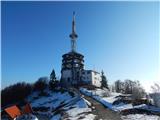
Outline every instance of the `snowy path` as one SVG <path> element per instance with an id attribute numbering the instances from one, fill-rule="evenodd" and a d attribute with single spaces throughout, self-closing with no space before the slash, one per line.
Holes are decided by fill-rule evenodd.
<path id="1" fill-rule="evenodd" d="M 90 97 L 83 95 L 85 99 L 89 101 L 89 102 L 93 105 L 91 106 L 96 108 L 91 112 L 94 112 L 92 113 L 96 115 L 96 116 L 95 120 L 121 120 L 121 118 L 119 114 L 106 108 L 100 103 Z"/>

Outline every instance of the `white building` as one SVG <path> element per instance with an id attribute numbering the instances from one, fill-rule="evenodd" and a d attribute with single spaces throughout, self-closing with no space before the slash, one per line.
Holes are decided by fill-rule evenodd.
<path id="1" fill-rule="evenodd" d="M 84 70 L 82 73 L 82 79 L 81 77 L 82 82 L 87 83 L 85 84 L 93 85 L 99 87 L 101 86 L 101 74 L 100 73 L 93 70 Z"/>
<path id="2" fill-rule="evenodd" d="M 83 70 L 81 74 L 80 72 L 80 79 L 76 80 L 73 80 L 72 77 L 72 71 L 70 70 L 64 70 L 62 76 L 63 83 L 65 83 L 65 86 L 68 86 L 76 84 L 79 85 L 93 85 L 97 87 L 101 87 L 101 75 L 100 73 L 93 70 Z"/>

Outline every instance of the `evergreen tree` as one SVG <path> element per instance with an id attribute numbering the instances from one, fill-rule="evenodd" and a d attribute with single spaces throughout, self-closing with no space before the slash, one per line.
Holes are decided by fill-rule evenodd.
<path id="1" fill-rule="evenodd" d="M 56 76 L 54 69 L 53 69 L 50 75 L 50 79 L 49 84 L 50 89 L 52 89 L 53 90 L 56 86 L 57 83 Z"/>
<path id="2" fill-rule="evenodd" d="M 54 80 L 56 80 L 56 75 L 54 69 L 53 69 L 50 75 L 50 80 L 56 81 Z"/>
<path id="3" fill-rule="evenodd" d="M 108 89 L 109 89 L 108 82 L 105 75 L 104 74 L 103 69 L 101 73 L 102 74 L 101 77 L 102 81 L 101 82 L 101 87 L 103 88 L 104 87 Z"/>

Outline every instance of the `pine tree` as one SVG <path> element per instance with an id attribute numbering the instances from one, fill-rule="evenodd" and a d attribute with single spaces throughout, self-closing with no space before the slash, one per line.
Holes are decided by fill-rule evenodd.
<path id="1" fill-rule="evenodd" d="M 102 74 L 101 77 L 102 81 L 101 82 L 101 87 L 103 88 L 104 87 L 108 89 L 109 89 L 108 82 L 105 75 L 104 74 L 103 69 L 101 73 Z"/>
<path id="2" fill-rule="evenodd" d="M 56 86 L 57 80 L 56 79 L 56 75 L 54 69 L 53 69 L 50 75 L 50 79 L 49 84 L 50 89 L 52 89 L 53 90 Z"/>
<path id="3" fill-rule="evenodd" d="M 56 75 L 54 69 L 53 69 L 50 75 L 50 80 L 56 81 L 54 80 L 56 80 Z"/>

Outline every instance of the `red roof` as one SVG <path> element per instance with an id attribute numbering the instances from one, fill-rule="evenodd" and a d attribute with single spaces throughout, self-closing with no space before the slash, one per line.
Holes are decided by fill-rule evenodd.
<path id="1" fill-rule="evenodd" d="M 15 105 L 10 107 L 9 107 L 4 110 L 9 114 L 9 116 L 12 118 L 16 118 L 16 117 L 21 115 L 21 112 L 19 108 Z"/>

